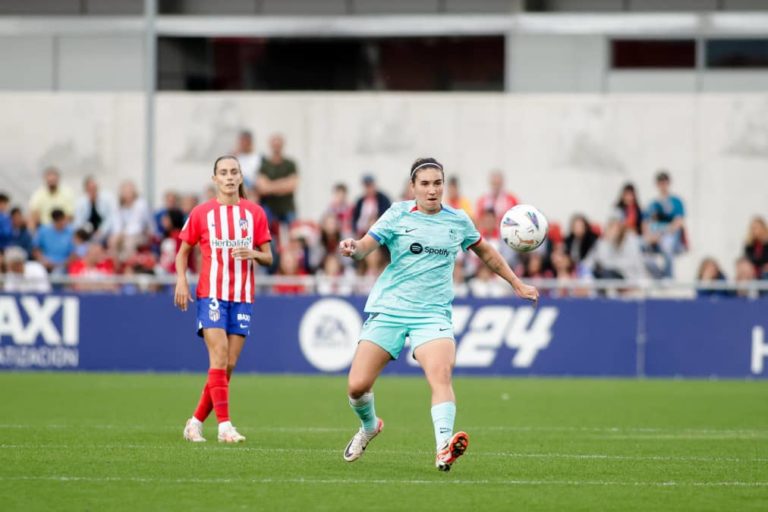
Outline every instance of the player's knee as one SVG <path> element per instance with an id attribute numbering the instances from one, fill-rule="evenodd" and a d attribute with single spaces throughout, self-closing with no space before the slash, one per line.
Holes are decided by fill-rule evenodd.
<path id="1" fill-rule="evenodd" d="M 429 381 L 439 386 L 450 385 L 452 378 L 453 365 L 449 363 L 442 363 L 431 366 L 429 370 Z"/>
<path id="2" fill-rule="evenodd" d="M 356 399 L 359 398 L 370 390 L 371 386 L 370 383 L 363 379 L 350 379 L 348 382 L 348 395 L 352 398 Z"/>

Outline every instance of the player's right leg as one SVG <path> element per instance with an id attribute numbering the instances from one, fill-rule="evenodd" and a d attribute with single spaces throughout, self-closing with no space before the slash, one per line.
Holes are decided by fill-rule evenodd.
<path id="1" fill-rule="evenodd" d="M 344 451 L 344 459 L 348 462 L 354 461 L 362 456 L 368 444 L 383 429 L 383 421 L 376 416 L 372 388 L 375 381 L 385 366 L 392 358 L 391 354 L 378 345 L 368 340 L 361 340 L 358 345 L 350 370 L 348 378 L 348 393 L 350 406 L 361 422 L 361 427 L 348 443 Z"/>

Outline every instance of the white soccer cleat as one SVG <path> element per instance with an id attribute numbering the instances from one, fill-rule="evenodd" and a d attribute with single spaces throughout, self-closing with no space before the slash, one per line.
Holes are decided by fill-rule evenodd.
<path id="1" fill-rule="evenodd" d="M 187 420 L 183 433 L 183 438 L 188 441 L 196 443 L 201 442 L 206 442 L 206 440 L 202 434 L 202 423 L 196 421 L 192 418 Z"/>
<path id="2" fill-rule="evenodd" d="M 219 431 L 218 436 L 218 441 L 222 443 L 238 443 L 243 442 L 247 439 L 244 436 L 238 433 L 234 426 L 230 426 Z"/>
<path id="3" fill-rule="evenodd" d="M 367 432 L 362 428 L 356 433 L 345 448 L 343 456 L 345 461 L 352 462 L 360 458 L 363 454 L 369 442 L 382 431 L 384 424 L 382 418 L 377 418 L 377 427 L 375 431 L 370 433 Z"/>
<path id="4" fill-rule="evenodd" d="M 441 471 L 450 471 L 451 467 L 459 457 L 463 455 L 467 448 L 469 443 L 469 437 L 465 432 L 461 431 L 455 434 L 437 451 L 435 463 L 436 468 Z"/>

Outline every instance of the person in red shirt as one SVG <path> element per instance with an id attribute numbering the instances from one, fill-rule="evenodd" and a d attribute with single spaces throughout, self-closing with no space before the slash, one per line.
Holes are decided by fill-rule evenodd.
<path id="1" fill-rule="evenodd" d="M 181 243 L 175 262 L 177 278 L 174 300 L 176 306 L 185 312 L 191 299 L 186 274 L 189 253 L 195 244 L 199 244 L 202 255 L 202 267 L 196 292 L 197 300 L 197 334 L 204 339 L 209 353 L 210 367 L 207 381 L 194 414 L 187 422 L 184 431 L 184 439 L 194 442 L 206 441 L 202 434 L 202 424 L 213 409 L 218 417 L 218 442 L 237 443 L 246 440 L 230 422 L 228 398 L 230 378 L 249 332 L 254 292 L 254 262 L 264 266 L 272 265 L 273 258 L 270 247 L 271 238 L 265 213 L 260 206 L 245 199 L 242 174 L 239 162 L 234 156 L 226 155 L 215 160 L 212 180 L 216 188 L 216 197 L 195 207 L 191 212 L 179 236 Z"/>
<path id="2" fill-rule="evenodd" d="M 504 190 L 504 177 L 502 172 L 497 170 L 491 173 L 489 179 L 490 191 L 479 198 L 475 212 L 478 217 L 484 212 L 491 210 L 496 214 L 496 222 L 499 223 L 506 211 L 519 203 L 517 197 L 510 193 Z"/>

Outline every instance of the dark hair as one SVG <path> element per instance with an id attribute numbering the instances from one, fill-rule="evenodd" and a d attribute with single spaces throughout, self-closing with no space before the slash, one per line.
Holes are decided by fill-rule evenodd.
<path id="1" fill-rule="evenodd" d="M 342 191 L 346 193 L 348 190 L 347 185 L 343 183 L 338 183 L 333 186 L 334 190 L 338 190 Z"/>
<path id="2" fill-rule="evenodd" d="M 65 213 L 62 209 L 58 208 L 51 210 L 51 217 L 53 221 L 57 221 L 62 219 L 65 218 Z"/>
<path id="3" fill-rule="evenodd" d="M 639 199 L 635 188 L 632 183 L 626 183 L 622 188 L 620 196 L 616 204 L 616 208 L 620 209 L 622 214 L 626 217 L 626 210 L 630 205 L 625 204 L 623 196 L 626 191 L 631 191 L 635 199 L 635 203 L 630 207 L 635 213 L 636 224 L 630 227 L 639 235 L 642 234 L 642 224 L 643 216 L 642 211 L 639 205 Z"/>
<path id="4" fill-rule="evenodd" d="M 426 168 L 434 168 L 440 171 L 444 178 L 444 173 L 443 166 L 434 158 L 429 157 L 427 158 L 419 158 L 415 160 L 411 167 L 410 176 L 411 182 L 415 183 L 416 176 L 419 170 Z"/>
<path id="5" fill-rule="evenodd" d="M 10 201 L 9 196 L 5 193 L 0 193 L 0 202 L 4 202 L 6 203 Z"/>
<path id="6" fill-rule="evenodd" d="M 12 216 L 18 213 L 21 214 L 23 214 L 21 207 L 17 206 L 13 206 L 10 211 L 10 215 Z"/>
<path id="7" fill-rule="evenodd" d="M 213 169 L 213 173 L 215 176 L 217 166 L 220 161 L 227 159 L 231 159 L 237 162 L 238 169 L 240 169 L 242 174 L 241 166 L 239 161 L 236 156 L 230 155 L 222 155 L 215 160 Z M 239 197 L 245 199 L 246 197 L 244 186 L 243 182 L 241 182 L 238 188 Z"/>
<path id="8" fill-rule="evenodd" d="M 663 181 L 669 182 L 670 180 L 670 176 L 668 172 L 664 170 L 660 170 L 656 176 L 656 181 L 657 183 Z"/>
<path id="9" fill-rule="evenodd" d="M 172 230 L 181 230 L 184 225 L 184 213 L 180 209 L 176 208 L 171 208 L 166 211 L 166 215 L 168 216 L 169 222 Z"/>

